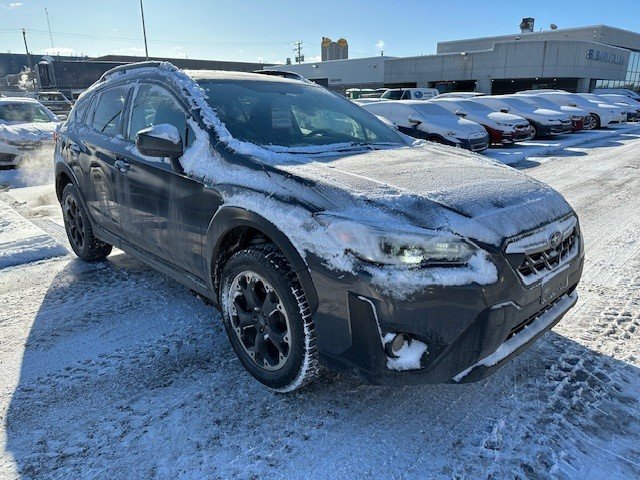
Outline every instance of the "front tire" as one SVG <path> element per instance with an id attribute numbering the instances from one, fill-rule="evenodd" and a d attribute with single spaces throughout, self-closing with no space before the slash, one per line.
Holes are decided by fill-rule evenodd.
<path id="1" fill-rule="evenodd" d="M 242 365 L 254 378 L 276 392 L 291 392 L 304 386 L 316 376 L 318 369 L 315 331 L 306 297 L 297 277 L 285 256 L 272 244 L 249 247 L 234 254 L 224 267 L 221 280 L 220 301 L 224 325 L 231 344 Z"/>
<path id="2" fill-rule="evenodd" d="M 93 234 L 92 228 L 88 217 L 80 200 L 80 197 L 74 185 L 68 184 L 64 188 L 61 200 L 65 228 L 70 245 L 77 256 L 84 261 L 92 262 L 102 260 L 108 256 L 112 250 L 112 246 L 97 239 Z"/>

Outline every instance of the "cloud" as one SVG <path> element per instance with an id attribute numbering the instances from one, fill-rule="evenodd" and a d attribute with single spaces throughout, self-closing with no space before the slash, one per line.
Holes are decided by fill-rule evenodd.
<path id="1" fill-rule="evenodd" d="M 67 47 L 55 47 L 53 48 L 48 48 L 44 49 L 45 54 L 48 55 L 58 55 L 69 56 L 74 54 L 75 53 L 74 49 Z"/>
<path id="2" fill-rule="evenodd" d="M 177 45 L 173 47 L 172 48 L 172 52 L 174 57 L 177 58 L 187 58 L 187 54 L 185 53 L 184 48 L 182 45 Z"/>
<path id="3" fill-rule="evenodd" d="M 10 3 L 9 5 L 9 9 L 13 9 L 21 7 L 24 4 L 21 2 L 17 2 L 13 3 Z"/>
<path id="4" fill-rule="evenodd" d="M 112 51 L 114 54 L 133 55 L 140 55 L 144 54 L 145 51 L 143 47 L 140 47 L 131 46 L 127 47 L 121 47 Z"/>
<path id="5" fill-rule="evenodd" d="M 378 40 L 376 43 L 376 47 L 378 50 L 382 50 L 383 49 L 385 45 L 384 40 Z"/>

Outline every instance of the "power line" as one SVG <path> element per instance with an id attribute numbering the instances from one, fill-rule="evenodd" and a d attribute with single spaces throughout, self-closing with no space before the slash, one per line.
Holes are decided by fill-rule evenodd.
<path id="1" fill-rule="evenodd" d="M 177 44 L 186 45 L 219 46 L 268 46 L 291 45 L 292 41 L 282 41 L 262 42 L 258 41 L 252 42 L 219 42 L 191 41 L 179 40 L 175 39 L 173 40 L 148 40 L 148 43 L 157 44 L 168 44 L 173 45 Z M 52 31 L 58 36 L 78 38 L 98 39 L 131 42 L 140 42 L 144 38 L 136 37 L 122 37 L 106 36 Z M 45 36 L 49 34 L 48 30 L 30 29 L 25 29 L 29 34 Z M 13 28 L 11 29 L 0 29 L 0 32 L 13 33 L 20 33 L 20 29 Z"/>

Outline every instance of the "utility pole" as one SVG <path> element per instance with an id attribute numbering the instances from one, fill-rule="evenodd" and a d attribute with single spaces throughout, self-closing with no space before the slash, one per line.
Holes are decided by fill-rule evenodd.
<path id="1" fill-rule="evenodd" d="M 142 0 L 140 0 L 140 5 L 142 21 L 143 33 L 145 49 L 145 55 L 147 62 L 149 59 L 148 50 L 146 32 L 145 20 L 144 15 L 143 4 Z"/>
<path id="2" fill-rule="evenodd" d="M 52 56 L 54 53 L 54 45 L 52 37 L 50 22 L 47 8 L 45 8 L 45 12 L 47 21 L 50 40 L 52 51 Z"/>
<path id="3" fill-rule="evenodd" d="M 304 56 L 302 53 L 302 46 L 303 42 L 302 41 L 298 41 L 294 43 L 295 48 L 294 49 L 295 54 L 296 52 L 295 61 L 296 63 L 300 63 L 304 62 Z"/>
<path id="4" fill-rule="evenodd" d="M 26 36 L 26 32 L 24 28 L 23 27 L 22 32 L 23 38 L 29 67 L 30 73 L 33 77 L 34 85 L 34 89 L 36 80 L 35 72 L 33 67 L 31 55 L 29 51 Z"/>

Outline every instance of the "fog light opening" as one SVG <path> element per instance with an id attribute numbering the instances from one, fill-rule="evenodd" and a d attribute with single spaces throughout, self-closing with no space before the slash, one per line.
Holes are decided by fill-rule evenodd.
<path id="1" fill-rule="evenodd" d="M 387 355 L 392 358 L 398 358 L 398 354 L 405 344 L 405 342 L 410 343 L 411 339 L 409 336 L 403 333 L 396 333 L 391 340 L 385 344 L 385 347 Z"/>

